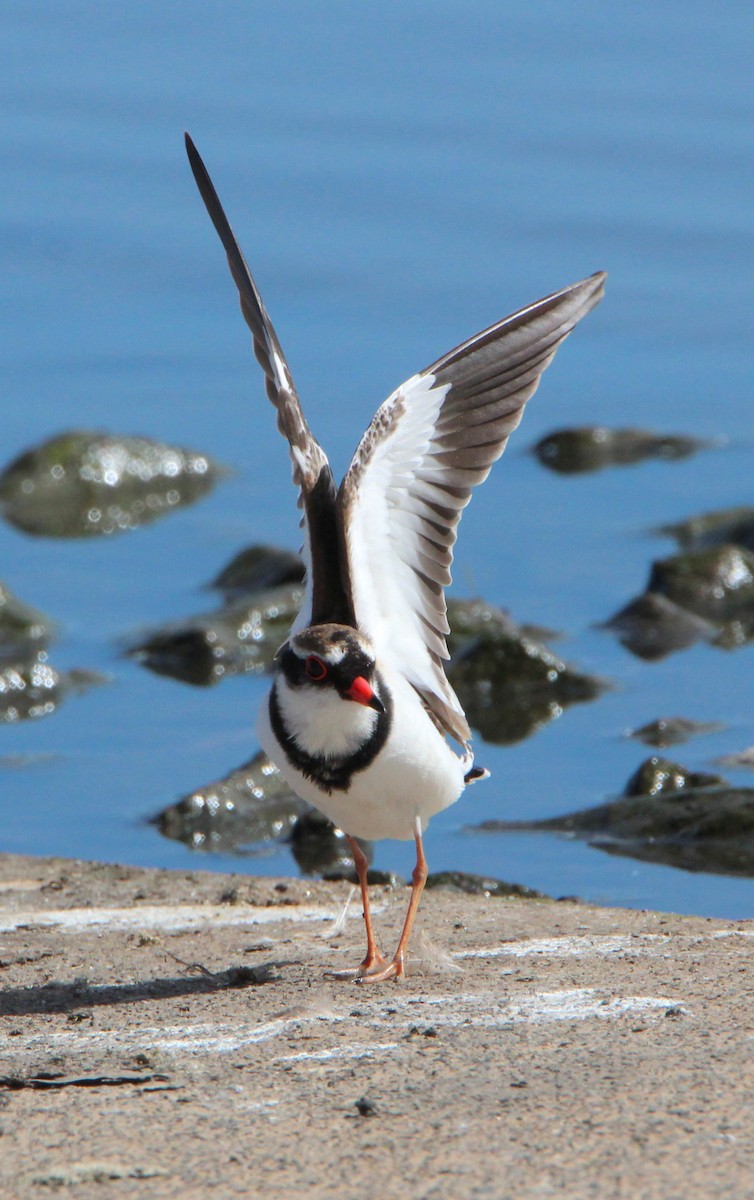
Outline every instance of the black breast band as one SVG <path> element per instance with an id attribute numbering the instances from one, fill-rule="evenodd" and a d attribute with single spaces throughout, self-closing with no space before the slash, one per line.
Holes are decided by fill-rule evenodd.
<path id="1" fill-rule="evenodd" d="M 385 744 L 391 728 L 393 707 L 391 695 L 376 671 L 378 692 L 386 711 L 378 714 L 372 734 L 362 747 L 350 755 L 338 757 L 319 757 L 310 755 L 299 746 L 290 735 L 285 725 L 278 701 L 275 686 L 271 690 L 269 700 L 269 711 L 272 730 L 283 750 L 289 763 L 327 794 L 337 791 L 347 792 L 350 788 L 354 774 L 367 768 L 374 760 Z M 352 703 L 344 699 L 344 703 Z"/>

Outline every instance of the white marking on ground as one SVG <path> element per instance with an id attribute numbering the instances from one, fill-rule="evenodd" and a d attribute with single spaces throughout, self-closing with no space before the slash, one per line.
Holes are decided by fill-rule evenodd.
<path id="1" fill-rule="evenodd" d="M 167 1052 L 204 1053 L 202 1052 L 221 1053 L 234 1052 L 246 1046 L 265 1042 L 288 1033 L 298 1026 L 323 1018 L 279 1018 L 250 1028 L 242 1025 L 233 1025 L 216 1027 L 206 1026 L 204 1036 L 196 1037 L 197 1030 L 190 1027 L 178 1027 L 168 1032 L 169 1036 L 159 1037 L 153 1044 L 154 1048 Z M 329 1020 L 341 1020 L 331 1016 Z"/>
<path id="2" fill-rule="evenodd" d="M 116 1051 L 123 1052 L 146 1047 L 167 1052 L 200 1053 L 226 1053 L 236 1051 L 246 1046 L 265 1042 L 317 1021 L 339 1022 L 345 1019 L 329 1013 L 326 1018 L 319 1016 L 305 1016 L 283 1017 L 255 1025 L 241 1023 L 133 1028 L 117 1031 L 112 1030 L 51 1032 L 21 1037 L 0 1037 L 0 1051 L 45 1050 L 73 1053 Z"/>
<path id="3" fill-rule="evenodd" d="M 394 1051 L 399 1048 L 400 1043 L 394 1042 L 374 1043 L 351 1044 L 317 1052 L 306 1052 L 278 1057 L 273 1061 L 281 1063 L 285 1062 L 289 1063 L 301 1061 L 316 1062 L 347 1058 L 360 1058 L 371 1057 L 380 1052 Z"/>
<path id="4" fill-rule="evenodd" d="M 416 1023 L 427 1019 L 433 1026 L 502 1028 L 517 1023 L 539 1024 L 595 1018 L 610 1019 L 655 1013 L 679 1006 L 679 1000 L 666 997 L 608 995 L 596 989 L 572 989 L 563 991 L 522 995 L 514 999 L 498 999 L 488 994 L 451 994 L 420 998 L 385 997 L 360 1004 L 359 1027 L 406 1035 Z M 346 1015 L 319 1012 L 287 1015 L 254 1025 L 243 1023 L 131 1028 L 119 1031 L 105 1030 L 48 1032 L 27 1036 L 0 1036 L 0 1052 L 15 1055 L 28 1051 L 77 1054 L 93 1051 L 127 1053 L 152 1049 L 172 1053 L 228 1053 L 285 1036 L 294 1036 L 304 1027 L 319 1025 L 323 1036 L 349 1019 Z M 289 1056 L 286 1061 L 364 1056 L 395 1050 L 400 1044 L 365 1041 Z"/>
<path id="5" fill-rule="evenodd" d="M 220 926 L 243 927 L 270 924 L 280 921 L 295 922 L 336 921 L 340 915 L 340 908 L 300 905 L 242 906 L 230 905 L 146 905 L 132 908 L 78 908 L 58 910 L 29 910 L 0 916 L 0 932 L 11 932 L 20 928 L 55 928 L 65 933 L 76 933 L 99 927 L 124 930 L 154 929 L 170 932 Z"/>
<path id="6" fill-rule="evenodd" d="M 712 938 L 735 937 L 754 938 L 754 929 L 750 930 L 745 930 L 738 928 L 731 928 L 717 931 L 712 934 Z"/>
<path id="7" fill-rule="evenodd" d="M 414 1024 L 426 1017 L 435 1025 L 460 1026 L 470 1024 L 489 1027 L 497 1027 L 520 1022 L 540 1023 L 562 1020 L 615 1017 L 677 1006 L 679 1001 L 665 997 L 628 996 L 619 998 L 592 988 L 527 994 L 513 999 L 497 999 L 487 994 L 468 994 L 424 997 L 419 1001 L 414 999 L 390 1001 L 397 1015 L 404 1011 Z M 365 1017 L 370 1014 L 361 1007 Z"/>
<path id="8" fill-rule="evenodd" d="M 490 958 L 502 956 L 524 957 L 534 955 L 557 957 L 579 957 L 591 954 L 606 956 L 619 956 L 653 952 L 657 942 L 668 940 L 661 935 L 645 934 L 638 937 L 615 935 L 581 936 L 569 936 L 535 939 L 506 943 L 499 946 L 458 953 L 455 958 Z M 654 945 L 642 944 L 650 941 Z"/>

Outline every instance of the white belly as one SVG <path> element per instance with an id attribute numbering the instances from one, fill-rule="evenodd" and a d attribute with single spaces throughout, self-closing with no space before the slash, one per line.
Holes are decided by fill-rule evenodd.
<path id="1" fill-rule="evenodd" d="M 329 796 L 289 764 L 279 747 L 270 726 L 267 699 L 260 710 L 257 731 L 263 748 L 298 795 L 315 806 L 346 833 L 369 840 L 388 838 L 413 839 L 417 817 L 424 830 L 431 816 L 452 804 L 464 789 L 464 773 L 471 763 L 456 755 L 427 715 L 416 692 L 402 677 L 396 674 L 385 680 L 393 694 L 394 712 L 389 737 L 376 758 L 367 768 L 354 774 L 348 792 L 334 790 Z M 340 701 L 347 709 L 358 708 L 350 701 Z"/>

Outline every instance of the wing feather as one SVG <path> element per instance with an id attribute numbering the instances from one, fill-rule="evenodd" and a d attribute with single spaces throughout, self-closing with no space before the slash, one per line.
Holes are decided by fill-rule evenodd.
<path id="1" fill-rule="evenodd" d="M 450 569 L 458 522 L 473 488 L 484 480 L 520 421 L 525 406 L 562 341 L 603 296 L 605 273 L 599 273 L 542 299 L 476 335 L 398 388 L 379 410 L 360 443 L 339 492 L 338 499 L 355 622 L 374 641 L 378 654 L 391 657 L 415 687 L 442 728 L 464 744 L 471 734 L 463 710 L 444 673 L 448 627 L 444 589 L 450 581 Z"/>
<path id="2" fill-rule="evenodd" d="M 307 566 L 307 593 L 300 617 L 304 625 L 336 620 L 354 624 L 348 587 L 341 579 L 335 485 L 327 457 L 311 432 L 302 410 L 292 376 L 275 331 L 248 266 L 237 242 L 207 170 L 190 136 L 185 134 L 189 162 L 201 196 L 225 250 L 232 276 L 238 290 L 241 310 L 252 334 L 254 353 L 264 373 L 267 396 L 276 408 L 278 427 L 289 443 L 294 484 L 299 488 L 299 505 L 303 510 L 305 537 L 304 555 Z"/>

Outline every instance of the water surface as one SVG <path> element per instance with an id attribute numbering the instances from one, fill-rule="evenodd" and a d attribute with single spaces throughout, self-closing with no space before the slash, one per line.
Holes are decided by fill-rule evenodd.
<path id="1" fill-rule="evenodd" d="M 92 428 L 150 436 L 201 450 L 234 467 L 234 475 L 203 502 L 120 538 L 81 542 L 34 539 L 0 524 L 3 582 L 59 622 L 54 665 L 105 671 L 111 682 L 69 701 L 51 718 L 0 729 L 0 754 L 29 756 L 30 766 L 0 769 L 4 845 L 8 850 L 118 859 L 141 864 L 289 872 L 288 850 L 276 846 L 250 859 L 202 858 L 160 838 L 145 817 L 242 762 L 254 751 L 253 715 L 266 685 L 245 677 L 203 691 L 150 675 L 120 655 L 123 640 L 139 628 L 207 607 L 202 585 L 243 545 L 259 540 L 296 548 L 298 532 L 286 450 L 277 433 L 220 250 L 190 178 L 182 147 L 183 128 L 190 129 L 211 170 L 280 334 L 314 431 L 341 472 L 376 406 L 402 379 L 507 312 L 602 267 L 611 273 L 606 299 L 557 356 L 509 449 L 463 518 L 454 575 L 456 595 L 481 594 L 521 619 L 563 631 L 559 653 L 616 684 L 598 703 L 573 707 L 537 735 L 514 747 L 478 747 L 494 776 L 433 822 L 426 842 L 432 868 L 482 870 L 560 895 L 718 915 L 752 916 L 752 884 L 611 858 L 582 844 L 543 836 L 482 837 L 463 830 L 486 817 L 547 816 L 600 802 L 621 788 L 646 752 L 623 732 L 663 714 L 726 722 L 726 729 L 680 748 L 676 756 L 691 767 L 754 742 L 752 647 L 728 653 L 702 645 L 652 665 L 635 659 L 596 626 L 644 587 L 651 560 L 673 548 L 647 531 L 695 512 L 751 501 L 752 439 L 751 313 L 754 309 L 751 70 L 754 17 L 743 5 L 720 14 L 710 4 L 474 3 L 323 5 L 193 2 L 166 7 L 39 2 L 0 16 L 6 63 L 0 80 L 2 399 L 4 461 L 64 428 Z M 724 446 L 689 459 L 564 478 L 543 470 L 527 449 L 552 428 L 583 423 L 636 426 L 726 440 Z M 409 873 L 411 848 L 384 842 L 376 864 Z"/>

